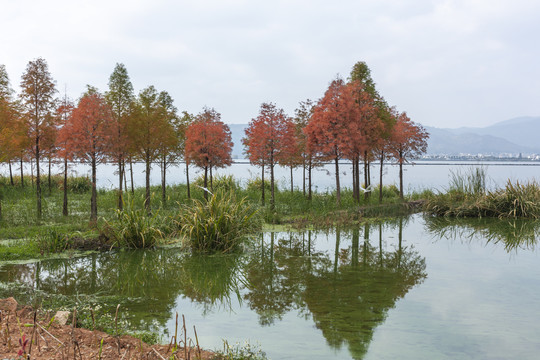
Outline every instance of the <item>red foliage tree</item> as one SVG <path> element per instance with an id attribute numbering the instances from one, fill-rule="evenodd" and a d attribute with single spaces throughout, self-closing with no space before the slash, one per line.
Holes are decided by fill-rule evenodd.
<path id="1" fill-rule="evenodd" d="M 394 127 L 390 141 L 390 148 L 394 157 L 398 161 L 399 165 L 400 197 L 403 199 L 403 170 L 402 166 L 404 162 L 408 161 L 409 159 L 417 157 L 426 152 L 427 148 L 427 140 L 429 136 L 427 132 L 422 126 L 411 121 L 405 112 L 403 112 L 398 115 L 396 123 Z"/>
<path id="2" fill-rule="evenodd" d="M 277 157 L 278 163 L 283 166 L 286 166 L 290 168 L 290 190 L 292 194 L 294 190 L 293 181 L 293 169 L 303 164 L 303 155 L 301 145 L 301 139 L 296 125 L 291 118 L 286 118 L 280 143 L 281 147 Z"/>
<path id="3" fill-rule="evenodd" d="M 67 216 L 68 214 L 67 180 L 68 174 L 68 161 L 71 157 L 71 155 L 68 151 L 67 146 L 67 142 L 69 138 L 65 135 L 60 136 L 61 131 L 62 133 L 62 128 L 69 124 L 69 120 L 71 117 L 74 107 L 73 103 L 65 96 L 62 102 L 58 108 L 57 113 L 58 123 L 60 127 L 56 141 L 56 148 L 58 149 L 57 156 L 63 159 L 64 165 L 63 194 L 63 211 L 62 209 L 63 216 Z"/>
<path id="4" fill-rule="evenodd" d="M 22 76 L 21 87 L 22 91 L 20 95 L 24 109 L 28 135 L 31 140 L 31 149 L 33 158 L 36 160 L 36 185 L 37 207 L 37 216 L 40 220 L 42 213 L 42 195 L 41 190 L 40 159 L 43 154 L 42 144 L 47 129 L 53 126 L 55 103 L 54 96 L 56 92 L 55 83 L 51 75 L 48 70 L 48 65 L 44 59 L 39 58 L 34 61 L 29 62 L 25 72 Z"/>
<path id="5" fill-rule="evenodd" d="M 154 161 L 158 160 L 163 144 L 175 139 L 174 129 L 170 121 L 169 112 L 166 106 L 162 100 L 164 93 L 159 94 L 153 86 L 149 86 L 139 93 L 138 100 L 128 130 L 130 142 L 138 158 L 145 162 L 145 207 L 148 212 L 151 212 L 150 199 L 150 176 L 151 166 Z"/>
<path id="6" fill-rule="evenodd" d="M 262 200 L 263 206 L 265 201 L 264 186 L 264 167 L 268 165 L 270 172 L 270 181 L 271 195 L 270 204 L 273 209 L 275 202 L 275 189 L 274 168 L 280 159 L 286 159 L 287 155 L 285 146 L 289 146 L 291 151 L 297 151 L 292 149 L 294 138 L 294 125 L 289 117 L 284 113 L 283 109 L 279 109 L 272 103 L 261 103 L 259 115 L 250 122 L 248 127 L 245 132 L 246 136 L 243 141 L 246 151 L 251 163 L 262 167 Z M 289 130 L 290 135 L 286 135 Z M 289 141 L 289 145 L 285 144 Z"/>
<path id="7" fill-rule="evenodd" d="M 219 168 L 231 165 L 232 161 L 231 153 L 233 144 L 231 138 L 231 133 L 229 127 L 220 120 L 221 115 L 213 109 L 205 108 L 202 112 L 197 115 L 192 123 L 190 123 L 186 131 L 185 150 L 185 155 L 186 161 L 194 163 L 197 166 L 204 169 L 204 188 L 208 190 L 208 171 L 215 167 Z M 207 191 L 204 191 L 205 200 L 207 198 Z M 210 181 L 212 184 L 212 179 L 210 174 Z"/>
<path id="8" fill-rule="evenodd" d="M 339 171 L 339 160 L 346 156 L 351 151 L 350 146 L 354 139 L 351 138 L 349 124 L 354 113 L 350 112 L 354 110 L 354 100 L 351 96 L 347 96 L 346 85 L 342 79 L 337 79 L 332 82 L 322 98 L 315 107 L 311 120 L 306 127 L 304 131 L 307 137 L 308 149 L 316 153 L 320 154 L 323 159 L 334 161 L 335 167 L 336 191 L 336 199 L 338 206 L 341 201 L 341 197 Z"/>
<path id="9" fill-rule="evenodd" d="M 96 190 L 97 178 L 96 173 L 97 165 L 105 160 L 108 148 L 110 143 L 108 126 L 112 120 L 112 112 L 104 97 L 93 88 L 89 87 L 89 91 L 81 97 L 77 106 L 73 111 L 69 119 L 60 132 L 58 142 L 65 145 L 65 151 L 81 161 L 91 164 L 91 179 L 92 183 L 91 210 L 90 220 L 94 223 L 97 219 L 97 188 Z"/>

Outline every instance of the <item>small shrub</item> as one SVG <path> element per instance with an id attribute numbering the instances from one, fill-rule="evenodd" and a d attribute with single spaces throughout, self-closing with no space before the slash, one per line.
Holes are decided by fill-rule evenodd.
<path id="1" fill-rule="evenodd" d="M 262 181 L 260 177 L 258 177 L 254 179 L 249 179 L 247 183 L 247 187 L 246 188 L 248 192 L 259 192 L 261 191 L 261 187 Z M 269 195 L 271 191 L 271 185 L 270 180 L 266 179 L 265 180 L 264 182 L 265 192 Z M 276 183 L 275 185 L 275 191 L 279 190 L 278 189 L 278 187 Z"/>
<path id="2" fill-rule="evenodd" d="M 122 211 L 116 210 L 116 219 L 109 221 L 105 221 L 100 231 L 102 235 L 109 239 L 116 246 L 132 248 L 149 248 L 154 246 L 164 237 L 164 233 L 163 229 L 167 227 L 165 220 L 157 214 L 152 215 L 148 215 L 144 209 L 139 209 L 135 210 L 131 207 Z"/>
<path id="3" fill-rule="evenodd" d="M 192 206 L 183 206 L 175 222 L 178 228 L 188 239 L 192 249 L 202 252 L 211 252 L 215 251 L 230 252 L 238 250 L 249 235 L 258 232 L 261 228 L 261 222 L 255 205 L 249 204 L 246 198 L 238 200 L 232 192 L 226 192 L 218 190 L 207 201 L 193 200 Z"/>
<path id="4" fill-rule="evenodd" d="M 73 243 L 72 239 L 68 236 L 64 234 L 57 231 L 56 229 L 52 228 L 44 231 L 37 236 L 36 242 L 38 247 L 41 252 L 52 253 L 59 253 L 71 248 L 72 248 Z"/>
<path id="5" fill-rule="evenodd" d="M 212 183 L 212 187 L 214 191 L 221 190 L 227 192 L 231 191 L 235 191 L 239 189 L 239 185 L 232 175 L 219 175 L 213 176 Z M 194 184 L 195 186 L 202 187 L 204 186 L 204 176 L 200 176 L 195 179 Z M 210 179 L 208 176 L 208 188 L 210 188 Z"/>

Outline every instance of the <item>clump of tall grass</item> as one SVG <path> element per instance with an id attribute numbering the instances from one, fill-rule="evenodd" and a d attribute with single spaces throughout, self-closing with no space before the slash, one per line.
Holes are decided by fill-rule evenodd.
<path id="1" fill-rule="evenodd" d="M 540 187 L 537 182 L 532 182 L 524 184 L 517 182 L 514 184 L 508 181 L 504 189 L 501 189 L 488 193 L 483 200 L 482 208 L 486 208 L 485 213 L 488 216 L 496 216 L 502 218 L 540 218 Z"/>
<path id="2" fill-rule="evenodd" d="M 109 221 L 105 220 L 100 230 L 101 234 L 107 238 L 111 245 L 115 246 L 131 248 L 148 248 L 156 246 L 165 236 L 167 225 L 167 221 L 157 213 L 150 215 L 144 208 L 134 209 L 133 206 L 129 206 L 121 211 L 116 209 L 116 218 Z"/>
<path id="3" fill-rule="evenodd" d="M 59 253 L 67 250 L 73 247 L 73 242 L 71 238 L 67 235 L 58 231 L 54 228 L 50 228 L 45 230 L 39 234 L 36 239 L 37 246 L 41 253 Z"/>
<path id="4" fill-rule="evenodd" d="M 237 191 L 240 187 L 236 179 L 231 175 L 217 175 L 213 177 L 211 186 L 213 190 L 217 191 L 218 190 L 222 190 L 227 192 L 232 191 Z M 200 187 L 204 186 L 204 176 L 200 176 L 194 180 L 194 185 Z M 210 181 L 208 178 L 208 186 L 210 189 Z"/>
<path id="5" fill-rule="evenodd" d="M 468 195 L 477 195 L 484 194 L 486 190 L 487 168 L 483 166 L 473 167 L 462 173 L 460 170 L 454 171 L 450 170 L 450 182 L 449 191 L 457 192 Z"/>
<path id="6" fill-rule="evenodd" d="M 538 183 L 534 182 L 523 184 L 508 181 L 505 188 L 499 189 L 485 193 L 469 194 L 458 191 L 452 190 L 447 193 L 436 195 L 428 199 L 424 207 L 425 213 L 436 216 L 457 217 L 487 217 L 510 218 L 532 218 L 536 219 L 540 218 L 540 187 Z"/>
<path id="7" fill-rule="evenodd" d="M 257 207 L 249 202 L 246 198 L 237 199 L 234 193 L 218 190 L 210 197 L 208 201 L 194 200 L 190 206 L 183 206 L 175 220 L 178 229 L 185 236 L 193 250 L 201 252 L 233 252 L 239 250 L 249 236 L 261 230 L 262 224 Z"/>

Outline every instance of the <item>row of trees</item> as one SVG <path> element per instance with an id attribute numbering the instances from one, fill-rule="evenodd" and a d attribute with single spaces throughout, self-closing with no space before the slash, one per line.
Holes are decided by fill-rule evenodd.
<path id="1" fill-rule="evenodd" d="M 109 79 L 108 90 L 102 93 L 90 85 L 75 103 L 66 96 L 57 99 L 58 90 L 44 59 L 40 58 L 29 62 L 20 82 L 21 93 L 15 98 L 5 67 L 0 64 L 0 160 L 9 163 L 10 175 L 13 180 L 11 165 L 13 161 L 21 161 L 21 183 L 24 187 L 23 161 L 36 162 L 37 215 L 41 217 L 42 186 L 41 181 L 41 164 L 44 158 L 49 161 L 49 175 L 51 161 L 64 161 L 64 181 L 67 182 L 68 162 L 75 160 L 90 164 L 92 176 L 91 219 L 97 219 L 97 165 L 105 161 L 117 164 L 118 184 L 118 209 L 123 209 L 123 193 L 127 186 L 128 170 L 131 177 L 131 188 L 133 192 L 133 161 L 145 162 L 146 184 L 145 207 L 150 213 L 150 175 L 152 164 L 158 163 L 161 169 L 163 203 L 166 201 L 166 170 L 171 163 L 181 160 L 186 162 L 186 179 L 190 196 L 189 165 L 194 164 L 204 170 L 204 188 L 212 187 L 212 169 L 231 165 L 232 145 L 230 130 L 221 120 L 221 115 L 212 108 L 205 108 L 196 116 L 184 112 L 180 115 L 167 91 L 159 91 L 153 86 L 147 86 L 136 95 L 124 64 L 117 64 Z M 338 78 L 331 82 L 323 97 L 318 101 L 303 100 L 292 118 L 273 103 L 262 103 L 258 116 L 252 119 L 243 139 L 246 153 L 251 163 L 261 167 L 263 206 L 265 201 L 264 173 L 269 172 L 271 188 L 270 203 L 273 208 L 275 201 L 274 169 L 277 164 L 291 168 L 291 191 L 293 191 L 293 169 L 302 166 L 304 170 L 303 190 L 309 199 L 312 195 L 312 169 L 330 161 L 334 163 L 338 205 L 341 200 L 339 163 L 343 158 L 353 163 L 353 195 L 356 201 L 360 201 L 360 191 L 367 199 L 371 190 L 370 162 L 380 161 L 380 187 L 379 200 L 382 200 L 382 179 L 384 162 L 393 159 L 400 164 L 400 195 L 403 197 L 402 163 L 426 151 L 427 134 L 421 126 L 413 123 L 406 114 L 389 106 L 377 91 L 366 64 L 360 61 L 353 68 L 348 81 Z M 63 213 L 67 216 L 67 194 L 65 190 Z M 363 163 L 363 187 L 360 183 L 361 163 Z"/>
<path id="2" fill-rule="evenodd" d="M 205 187 L 208 170 L 231 164 L 232 141 L 229 128 L 220 119 L 220 114 L 213 109 L 206 108 L 196 116 L 184 112 L 179 115 L 172 98 L 166 91 L 159 91 L 153 86 L 147 86 L 136 95 L 124 64 L 117 64 L 109 79 L 108 90 L 103 94 L 94 87 L 88 85 L 86 91 L 78 100 L 76 104 L 65 95 L 62 100 L 56 97 L 58 91 L 44 59 L 40 58 L 29 62 L 21 82 L 21 92 L 18 97 L 14 96 L 5 67 L 0 65 L 0 160 L 9 163 L 11 181 L 13 185 L 12 162 L 19 160 L 21 164 L 21 185 L 25 186 L 22 170 L 24 161 L 35 161 L 36 171 L 37 215 L 41 219 L 42 205 L 41 161 L 46 157 L 49 161 L 49 176 L 51 161 L 63 160 L 64 166 L 64 200 L 63 213 L 67 216 L 67 185 L 68 161 L 79 161 L 90 164 L 92 173 L 91 220 L 97 220 L 97 165 L 106 161 L 118 164 L 118 209 L 123 209 L 123 192 L 127 185 L 126 167 L 129 166 L 133 191 L 132 161 L 141 161 L 145 163 L 146 186 L 145 207 L 150 213 L 150 175 L 152 164 L 159 163 L 162 177 L 162 197 L 165 202 L 166 168 L 173 162 L 183 158 L 186 162 L 186 173 L 189 190 L 189 163 L 205 168 Z"/>
<path id="3" fill-rule="evenodd" d="M 276 164 L 291 167 L 291 192 L 292 190 L 292 168 L 302 166 L 308 174 L 308 199 L 312 196 L 311 183 L 311 173 L 313 168 L 330 161 L 335 164 L 337 203 L 341 202 L 341 193 L 339 169 L 339 161 L 343 159 L 351 160 L 353 167 L 353 195 L 356 201 L 360 201 L 360 190 L 367 199 L 371 191 L 370 163 L 375 160 L 380 160 L 379 201 L 382 201 L 383 166 L 385 161 L 393 159 L 399 163 L 400 185 L 400 196 L 403 197 L 403 163 L 425 152 L 427 147 L 428 134 L 423 127 L 411 121 L 405 112 L 399 112 L 393 107 L 389 107 L 381 95 L 377 92 L 368 67 L 364 62 L 358 62 L 353 68 L 348 81 L 338 78 L 331 82 L 323 97 L 316 103 L 309 100 L 300 103 L 294 118 L 288 116 L 273 103 L 262 103 L 258 117 L 251 120 L 243 141 L 251 163 L 261 167 L 264 180 L 265 168 L 269 169 L 271 192 L 270 204 L 274 206 L 274 168 Z M 363 188 L 360 184 L 360 165 L 363 161 Z M 263 180 L 262 199 L 263 205 L 265 200 L 264 185 Z M 306 191 L 306 176 L 304 176 L 304 194 Z"/>

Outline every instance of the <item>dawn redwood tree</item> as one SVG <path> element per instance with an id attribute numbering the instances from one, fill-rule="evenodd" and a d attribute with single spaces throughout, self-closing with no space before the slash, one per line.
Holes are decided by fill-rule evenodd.
<path id="1" fill-rule="evenodd" d="M 353 167 L 353 197 L 358 203 L 360 192 L 360 168 L 359 163 L 360 159 L 364 159 L 364 184 L 367 189 L 370 185 L 369 166 L 369 162 L 374 151 L 381 140 L 384 129 L 384 125 L 379 116 L 377 105 L 371 94 L 365 90 L 365 85 L 359 81 L 351 81 L 345 87 L 341 98 L 342 110 L 345 121 L 348 125 L 351 142 L 348 143 L 347 151 L 347 157 L 352 161 Z M 369 196 L 369 191 L 363 192 L 366 200 Z"/>
<path id="2" fill-rule="evenodd" d="M 97 179 L 96 172 L 98 164 L 106 160 L 110 138 L 109 126 L 113 116 L 110 107 L 103 96 L 94 88 L 89 86 L 87 91 L 80 99 L 77 106 L 72 112 L 66 123 L 62 128 L 60 132 L 58 142 L 65 145 L 65 151 L 80 161 L 91 164 L 92 193 L 91 198 L 91 209 L 90 220 L 95 223 L 97 220 Z"/>
<path id="3" fill-rule="evenodd" d="M 44 59 L 40 58 L 29 62 L 22 76 L 20 97 L 24 108 L 28 131 L 28 136 L 31 140 L 32 144 L 32 155 L 36 161 L 36 185 L 37 207 L 37 217 L 41 220 L 42 212 L 42 198 L 40 168 L 40 159 L 43 151 L 41 147 L 43 138 L 47 129 L 54 125 L 54 113 L 56 102 L 54 97 L 56 92 L 55 82 L 49 72 L 47 63 Z"/>
<path id="4" fill-rule="evenodd" d="M 403 163 L 411 159 L 419 156 L 427 151 L 427 139 L 430 137 L 424 127 L 411 121 L 405 112 L 403 112 L 398 115 L 396 123 L 394 127 L 390 141 L 390 147 L 394 157 L 398 161 L 399 165 L 400 199 L 403 199 Z"/>
<path id="5" fill-rule="evenodd" d="M 194 120 L 194 116 L 186 111 L 182 111 L 182 115 L 178 120 L 176 127 L 176 134 L 178 137 L 178 150 L 180 154 L 184 159 L 186 168 L 185 170 L 186 174 L 187 194 L 188 199 L 192 198 L 191 197 L 190 185 L 189 170 L 189 159 L 186 155 L 185 151 L 186 141 L 186 136 L 187 130 L 189 126 Z"/>
<path id="6" fill-rule="evenodd" d="M 384 128 L 381 139 L 378 143 L 374 152 L 376 153 L 380 163 L 379 176 L 379 203 L 382 203 L 383 197 L 383 181 L 384 165 L 384 161 L 392 158 L 391 145 L 391 138 L 394 126 L 397 120 L 398 114 L 395 107 L 387 108 L 384 114 L 386 118 L 382 121 Z"/>
<path id="7" fill-rule="evenodd" d="M 334 161 L 335 165 L 336 193 L 336 201 L 338 205 L 341 203 L 341 197 L 339 171 L 339 160 L 344 157 L 351 142 L 355 140 L 350 138 L 350 130 L 347 121 L 350 117 L 344 109 L 342 97 L 343 97 L 345 86 L 344 80 L 338 78 L 332 81 L 324 95 L 319 101 L 315 107 L 312 118 L 304 130 L 307 138 L 308 148 L 321 155 L 322 159 Z"/>
<path id="8" fill-rule="evenodd" d="M 309 180 L 311 180 L 312 161 L 311 154 L 308 153 L 307 148 L 307 141 L 304 129 L 312 117 L 315 104 L 309 99 L 299 102 L 299 107 L 295 111 L 294 121 L 296 125 L 296 129 L 299 151 L 302 157 L 303 177 L 303 195 L 306 196 L 306 169 L 307 167 Z M 311 189 L 309 189 L 309 194 L 308 198 L 311 199 Z M 310 181 L 309 185 L 311 185 L 311 181 Z"/>
<path id="9" fill-rule="evenodd" d="M 111 140 L 111 145 L 109 151 L 109 158 L 117 164 L 119 181 L 118 188 L 118 201 L 117 206 L 119 210 L 123 210 L 123 180 L 125 176 L 125 162 L 128 155 L 129 144 L 128 132 L 129 118 L 132 112 L 134 97 L 134 91 L 126 67 L 122 63 L 117 63 L 111 75 L 110 75 L 108 84 L 109 90 L 105 93 L 105 97 L 111 109 L 113 116 L 110 132 Z"/>
<path id="10" fill-rule="evenodd" d="M 371 71 L 365 62 L 359 61 L 352 68 L 349 78 L 349 82 L 362 91 L 356 91 L 359 94 L 358 101 L 361 105 L 367 97 L 371 98 L 372 106 L 376 107 L 376 114 L 369 117 L 375 122 L 369 125 L 364 132 L 378 132 L 378 134 L 373 134 L 364 138 L 367 142 L 363 153 L 361 157 L 364 161 L 364 184 L 367 188 L 371 183 L 370 174 L 370 163 L 374 155 L 375 149 L 382 138 L 389 138 L 389 130 L 392 125 L 391 118 L 388 113 L 388 106 L 386 102 L 376 89 L 376 85 L 371 76 Z M 359 163 L 353 164 L 353 172 L 356 179 L 353 183 L 353 192 L 358 199 L 359 195 Z M 364 192 L 365 199 L 369 198 L 370 192 Z"/>
<path id="11" fill-rule="evenodd" d="M 149 214 L 151 210 L 150 181 L 151 164 L 159 159 L 160 150 L 163 140 L 170 136 L 174 136 L 174 130 L 171 125 L 167 120 L 167 114 L 160 100 L 160 95 L 157 91 L 154 86 L 150 86 L 140 91 L 135 108 L 135 113 L 131 120 L 128 132 L 131 143 L 136 152 L 138 158 L 145 163 L 145 197 L 144 206 Z"/>
<path id="12" fill-rule="evenodd" d="M 277 161 L 280 165 L 289 167 L 290 171 L 290 190 L 292 194 L 294 190 L 293 169 L 303 164 L 303 156 L 297 129 L 296 125 L 291 118 L 287 118 L 284 125 L 281 140 L 281 148 L 277 156 Z"/>
<path id="13" fill-rule="evenodd" d="M 12 172 L 11 161 L 15 156 L 17 154 L 14 148 L 14 137 L 16 134 L 16 125 L 18 116 L 16 106 L 12 95 L 14 91 L 11 87 L 8 75 L 6 70 L 5 65 L 0 64 L 0 162 L 9 162 L 10 182 L 12 186 L 14 185 Z"/>
<path id="14" fill-rule="evenodd" d="M 221 168 L 232 164 L 232 158 L 231 156 L 233 144 L 231 138 L 231 133 L 229 127 L 221 121 L 221 115 L 213 109 L 205 108 L 202 112 L 197 115 L 186 131 L 185 153 L 186 161 L 192 162 L 197 166 L 204 169 L 204 188 L 208 190 L 208 170 L 215 167 Z M 204 191 L 204 196 L 207 200 L 207 191 Z"/>
<path id="15" fill-rule="evenodd" d="M 159 159 L 161 171 L 162 204 L 166 204 L 166 170 L 169 165 L 180 158 L 182 153 L 180 147 L 180 139 L 182 130 L 182 125 L 177 115 L 177 109 L 173 104 L 173 98 L 165 91 L 161 91 L 158 100 L 163 120 L 168 124 L 167 127 L 171 130 L 163 135 L 161 138 L 159 150 Z"/>
<path id="16" fill-rule="evenodd" d="M 262 200 L 264 205 L 264 165 L 268 166 L 270 171 L 270 183 L 271 195 L 270 204 L 273 209 L 275 205 L 275 189 L 274 168 L 280 158 L 280 154 L 283 149 L 286 131 L 288 130 L 294 133 L 294 129 L 292 121 L 285 113 L 282 109 L 278 109 L 274 103 L 263 103 L 260 108 L 259 115 L 250 122 L 248 127 L 245 132 L 246 136 L 243 141 L 249 158 L 252 164 L 261 166 L 263 174 L 262 181 L 262 187 L 263 191 Z"/>
<path id="17" fill-rule="evenodd" d="M 63 216 L 68 216 L 68 187 L 67 183 L 68 175 L 68 160 L 72 158 L 71 153 L 68 153 L 67 142 L 69 137 L 65 135 L 60 135 L 64 127 L 68 126 L 74 107 L 72 101 L 65 95 L 64 98 L 57 109 L 57 113 L 59 129 L 56 139 L 56 148 L 59 150 L 57 155 L 63 159 L 64 166 L 63 187 L 63 203 L 62 212 Z"/>

